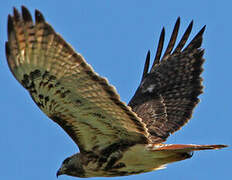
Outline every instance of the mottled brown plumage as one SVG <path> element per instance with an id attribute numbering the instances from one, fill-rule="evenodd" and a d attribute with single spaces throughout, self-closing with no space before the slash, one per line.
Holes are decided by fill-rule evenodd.
<path id="1" fill-rule="evenodd" d="M 182 49 L 186 42 L 191 31 L 193 22 L 192 21 L 184 34 L 177 47 L 171 54 L 176 40 L 180 22 L 180 18 L 178 18 L 176 23 L 170 40 L 167 48 L 161 60 L 159 59 L 161 54 L 165 32 L 163 28 L 154 62 L 149 73 L 148 72 L 149 52 L 147 57 L 141 83 L 134 96 L 129 103 L 129 104 L 146 125 L 153 143 L 160 143 L 166 140 L 167 137 L 172 133 L 176 131 L 190 119 L 194 108 L 197 104 L 199 102 L 198 95 L 202 93 L 203 86 L 202 85 L 202 79 L 200 75 L 203 70 L 202 65 L 204 61 L 203 57 L 203 51 L 200 47 L 202 40 L 202 36 L 205 29 L 205 25 L 184 50 Z"/>
<path id="2" fill-rule="evenodd" d="M 113 176 L 122 176 L 147 172 L 161 168 L 166 164 L 191 157 L 191 152 L 196 150 L 215 149 L 226 147 L 222 145 L 174 145 L 160 144 L 172 133 L 180 128 L 190 119 L 193 109 L 198 102 L 198 95 L 202 92 L 201 77 L 203 58 L 203 52 L 200 48 L 204 27 L 194 38 L 184 50 L 183 48 L 191 31 L 192 21 L 174 52 L 173 50 L 177 36 L 180 23 L 180 17 L 177 21 L 167 48 L 160 61 L 164 39 L 164 28 L 161 34 L 155 59 L 149 72 L 150 52 L 148 51 L 141 83 L 134 96 L 128 106 L 121 101 L 114 87 L 110 85 L 106 79 L 99 76 L 91 67 L 80 54 L 74 51 L 71 46 L 62 39 L 45 20 L 42 14 L 36 9 L 35 14 L 35 24 L 28 10 L 23 5 L 21 14 L 14 8 L 13 16 L 8 15 L 8 40 L 6 44 L 6 53 L 8 64 L 13 75 L 28 91 L 36 104 L 50 118 L 64 129 L 79 147 L 81 152 L 65 159 L 56 175 L 65 174 L 78 177 Z"/>

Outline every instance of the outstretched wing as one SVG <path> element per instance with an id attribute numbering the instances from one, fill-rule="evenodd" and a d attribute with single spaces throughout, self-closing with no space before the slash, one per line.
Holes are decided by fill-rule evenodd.
<path id="1" fill-rule="evenodd" d="M 200 75 L 203 70 L 202 65 L 204 61 L 203 57 L 203 51 L 200 47 L 202 42 L 202 36 L 205 29 L 205 25 L 193 39 L 186 48 L 183 48 L 188 38 L 192 28 L 193 20 L 189 25 L 178 45 L 176 47 L 173 51 L 179 28 L 180 22 L 180 17 L 177 20 L 167 48 L 162 58 L 160 59 L 162 51 L 165 33 L 164 28 L 162 30 L 155 58 L 150 71 L 148 73 L 150 57 L 150 52 L 148 51 L 141 83 L 132 99 L 131 100 L 128 105 L 133 109 L 146 125 L 150 134 L 150 137 L 154 143 L 159 143 L 165 141 L 168 136 L 179 129 L 190 119 L 194 108 L 197 104 L 199 102 L 198 95 L 202 93 L 203 86 L 202 85 L 202 79 Z"/>
<path id="2" fill-rule="evenodd" d="M 80 54 L 76 53 L 52 28 L 44 19 L 43 15 L 39 11 L 35 10 L 35 23 L 33 23 L 30 13 L 25 7 L 22 7 L 22 15 L 14 8 L 14 16 L 8 15 L 8 42 L 6 42 L 6 55 L 10 69 L 15 77 L 29 92 L 34 101 L 46 115 L 61 126 L 66 131 L 79 147 L 80 151 L 85 152 L 111 151 L 114 147 L 130 145 L 136 143 L 146 143 L 148 134 L 144 125 L 134 112 L 124 103 L 120 101 L 119 96 L 113 86 L 109 85 L 108 81 L 95 73 Z M 107 147 L 112 149 L 106 149 Z"/>

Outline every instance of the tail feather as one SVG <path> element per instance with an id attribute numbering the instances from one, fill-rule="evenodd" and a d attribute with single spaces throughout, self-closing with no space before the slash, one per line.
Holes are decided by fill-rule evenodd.
<path id="1" fill-rule="evenodd" d="M 160 145 L 155 144 L 157 145 L 153 145 L 152 150 L 155 151 L 168 151 L 185 152 L 197 151 L 204 150 L 211 150 L 224 148 L 229 146 L 225 145 L 202 145 L 186 144 L 187 145 L 181 144 L 158 144 Z"/>
<path id="2" fill-rule="evenodd" d="M 156 154 L 156 156 L 158 152 L 159 157 L 163 157 L 158 160 L 162 161 L 162 164 L 167 164 L 183 160 L 191 158 L 193 156 L 193 152 L 195 151 L 206 150 L 210 150 L 219 149 L 227 147 L 227 145 L 202 145 L 186 144 L 188 145 L 180 144 L 153 144 L 148 146 L 148 148 L 152 148 L 150 150 Z"/>

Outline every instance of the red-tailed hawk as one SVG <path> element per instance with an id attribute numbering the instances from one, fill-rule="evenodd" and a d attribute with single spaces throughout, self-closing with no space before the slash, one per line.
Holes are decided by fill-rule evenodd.
<path id="1" fill-rule="evenodd" d="M 70 45 L 62 39 L 45 20 L 42 14 L 36 9 L 35 14 L 35 24 L 27 8 L 22 7 L 22 15 L 15 8 L 13 16 L 8 15 L 8 42 L 6 42 L 6 56 L 11 71 L 15 77 L 28 91 L 34 101 L 47 116 L 63 128 L 78 146 L 80 152 L 64 160 L 62 165 L 56 175 L 65 174 L 78 177 L 92 177 L 101 176 L 105 177 L 130 175 L 147 172 L 163 168 L 166 164 L 190 158 L 193 151 L 222 148 L 226 145 L 182 145 L 162 144 L 170 134 L 180 129 L 191 117 L 194 108 L 199 101 L 198 95 L 202 93 L 202 79 L 200 75 L 202 71 L 203 57 L 203 51 L 200 47 L 202 42 L 202 37 L 205 27 L 202 28 L 189 44 L 183 49 L 191 31 L 193 22 L 190 23 L 179 43 L 173 51 L 180 23 L 180 18 L 177 19 L 168 47 L 161 58 L 165 32 L 163 28 L 160 38 L 155 58 L 149 71 L 150 52 L 148 52 L 141 82 L 135 94 L 127 106 L 121 101 L 114 87 L 110 85 L 106 79 L 99 76 L 79 53 L 75 52 Z"/>

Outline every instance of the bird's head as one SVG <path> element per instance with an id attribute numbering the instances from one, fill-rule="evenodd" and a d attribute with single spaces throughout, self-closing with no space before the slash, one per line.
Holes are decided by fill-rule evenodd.
<path id="1" fill-rule="evenodd" d="M 63 174 L 76 177 L 85 177 L 85 172 L 81 163 L 80 156 L 80 155 L 78 152 L 77 154 L 73 154 L 75 155 L 69 157 L 64 160 L 61 166 L 57 172 L 56 176 L 58 177 L 60 175 L 65 175 Z"/>

